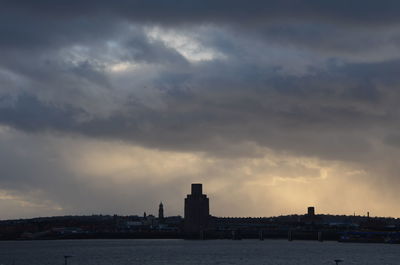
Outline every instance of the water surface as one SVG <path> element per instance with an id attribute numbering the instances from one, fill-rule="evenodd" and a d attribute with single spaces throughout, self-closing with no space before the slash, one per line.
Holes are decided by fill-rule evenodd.
<path id="1" fill-rule="evenodd" d="M 300 264 L 313 265 L 334 264 L 333 259 L 340 259 L 345 260 L 341 265 L 359 264 L 364 265 L 396 265 L 400 264 L 400 245 L 376 244 L 357 244 L 330 242 L 304 241 L 268 240 L 262 241 L 252 240 L 233 241 L 229 240 L 192 241 L 176 240 L 62 240 L 58 241 L 6 241 L 0 242 L 0 265 L 51 265 L 64 264 L 64 255 L 70 255 L 75 256 L 68 260 L 68 265 L 147 265 L 170 264 L 206 265 L 210 264 L 227 265 L 243 264 L 248 265 L 279 265 Z"/>

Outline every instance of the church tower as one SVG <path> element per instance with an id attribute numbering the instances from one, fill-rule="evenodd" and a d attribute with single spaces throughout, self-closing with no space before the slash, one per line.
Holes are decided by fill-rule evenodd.
<path id="1" fill-rule="evenodd" d="M 163 222 L 164 220 L 164 211 L 162 202 L 161 201 L 159 205 L 158 218 L 160 222 Z"/>

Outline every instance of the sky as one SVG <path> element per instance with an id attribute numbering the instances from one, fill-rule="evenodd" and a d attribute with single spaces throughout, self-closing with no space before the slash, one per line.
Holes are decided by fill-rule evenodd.
<path id="1" fill-rule="evenodd" d="M 251 1 L 225 0 L 80 0 L 0 0 L 0 219 L 83 214 L 157 214 L 158 204 L 163 201 L 166 216 L 183 215 L 183 199 L 190 191 L 190 183 L 203 183 L 203 190 L 209 196 L 211 214 L 215 216 L 272 216 L 305 213 L 308 206 L 316 206 L 316 213 L 347 214 L 400 217 L 399 193 L 400 179 L 400 2 L 393 0 L 340 0 L 332 1 L 310 0 L 255 0 Z"/>

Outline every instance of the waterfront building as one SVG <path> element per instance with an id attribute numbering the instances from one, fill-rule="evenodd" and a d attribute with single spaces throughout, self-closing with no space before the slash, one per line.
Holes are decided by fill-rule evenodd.
<path id="1" fill-rule="evenodd" d="M 202 184 L 194 183 L 191 187 L 191 194 L 187 195 L 185 199 L 184 218 L 184 226 L 185 234 L 189 237 L 196 236 L 207 229 L 209 224 L 210 219 L 209 208 L 209 199 L 202 191 Z"/>

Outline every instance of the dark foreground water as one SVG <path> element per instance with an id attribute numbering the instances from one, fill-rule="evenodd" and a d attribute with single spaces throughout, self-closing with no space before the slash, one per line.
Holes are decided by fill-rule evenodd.
<path id="1" fill-rule="evenodd" d="M 68 261 L 68 265 L 121 265 L 138 264 L 142 265 L 169 264 L 186 264 L 190 265 L 207 264 L 230 265 L 234 264 L 255 265 L 274 265 L 305 264 L 310 265 L 335 264 L 332 260 L 337 259 L 345 260 L 341 265 L 355 264 L 368 265 L 400 264 L 400 245 L 374 244 L 355 244 L 331 242 L 295 241 L 291 242 L 283 240 L 267 240 L 263 241 L 253 240 L 230 241 L 226 240 L 198 241 L 170 240 L 66 240 L 64 241 L 24 241 L 0 242 L 0 265 L 60 265 L 64 264 L 64 255 L 74 255 Z"/>

